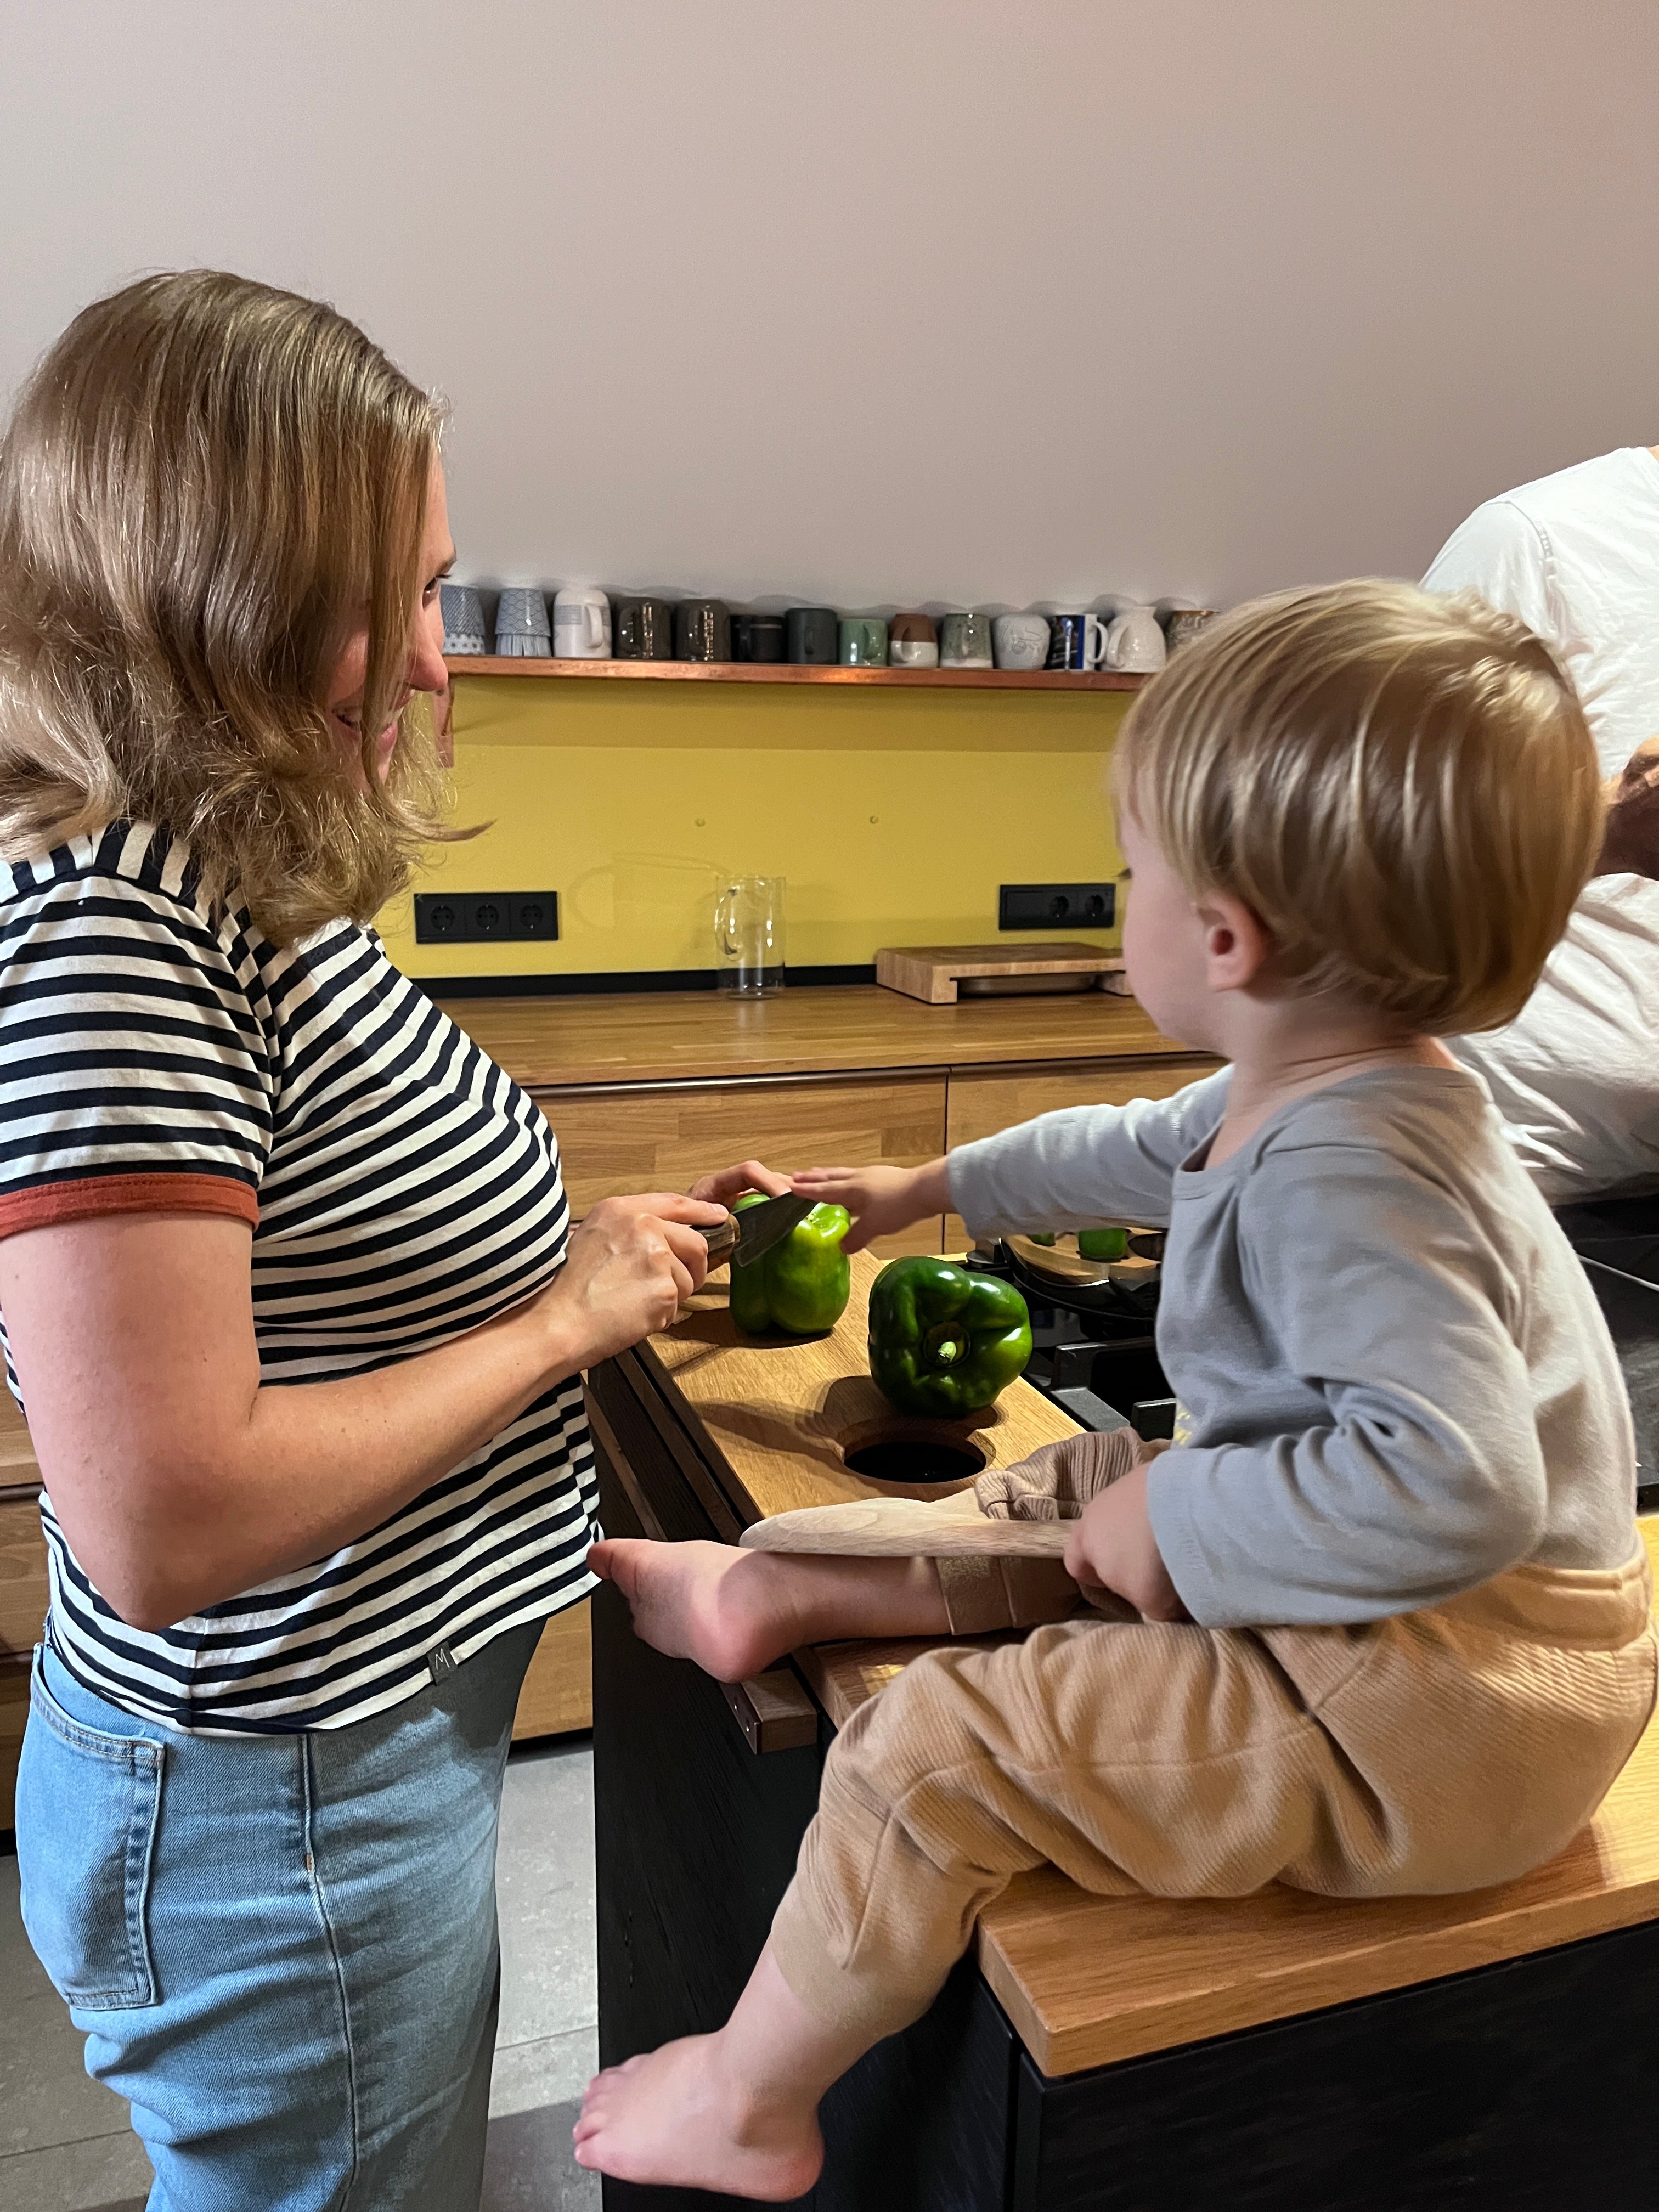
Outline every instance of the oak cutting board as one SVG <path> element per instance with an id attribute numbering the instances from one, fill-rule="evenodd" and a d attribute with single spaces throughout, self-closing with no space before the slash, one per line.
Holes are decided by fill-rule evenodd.
<path id="1" fill-rule="evenodd" d="M 1120 955 L 1078 942 L 1060 942 L 1030 951 L 1002 945 L 899 947 L 878 950 L 875 963 L 878 984 L 932 1005 L 957 1004 L 959 981 L 965 978 L 997 977 L 1094 976 L 1108 989 L 1127 988 L 1122 982 L 1123 963 Z"/>
<path id="2" fill-rule="evenodd" d="M 740 1336 L 728 1314 L 726 1271 L 715 1274 L 670 1329 L 641 1347 L 701 1432 L 701 1440 L 731 1469 L 734 1498 L 747 1498 L 755 1520 L 800 1507 L 865 1498 L 905 1496 L 935 1498 L 966 1486 L 973 1474 L 951 1483 L 910 1485 L 868 1480 L 846 1466 L 843 1453 L 869 1443 L 908 1437 L 960 1443 L 986 1466 L 1012 1466 L 1042 1444 L 1076 1433 L 1078 1424 L 1021 1379 L 973 1422 L 961 1425 L 909 1420 L 890 1407 L 868 1375 L 866 1303 L 881 1261 L 864 1252 L 852 1258 L 852 1298 L 834 1333 L 818 1339 L 754 1340 Z"/>

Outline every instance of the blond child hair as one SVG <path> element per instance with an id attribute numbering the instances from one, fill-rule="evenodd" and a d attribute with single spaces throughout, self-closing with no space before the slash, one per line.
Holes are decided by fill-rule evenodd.
<path id="1" fill-rule="evenodd" d="M 1339 994 L 1422 1033 L 1445 1036 L 1498 1026 L 1520 1012 L 1593 868 L 1604 820 L 1599 766 L 1583 709 L 1554 654 L 1524 624 L 1468 595 L 1446 599 L 1395 581 L 1359 580 L 1257 599 L 1212 624 L 1145 690 L 1125 723 L 1115 760 L 1116 790 L 1194 895 L 1220 890 L 1249 904 L 1273 937 L 1283 971 L 1307 992 Z"/>

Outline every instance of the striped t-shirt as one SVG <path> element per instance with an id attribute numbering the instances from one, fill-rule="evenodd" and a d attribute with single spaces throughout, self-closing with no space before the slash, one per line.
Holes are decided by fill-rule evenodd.
<path id="1" fill-rule="evenodd" d="M 120 824 L 0 871 L 0 1234 L 133 1209 L 222 1212 L 252 1225 L 252 1306 L 263 1382 L 283 1386 L 362 1374 L 427 1352 L 487 1322 L 546 1284 L 562 1261 L 569 1224 L 554 1135 L 536 1105 L 388 960 L 375 933 L 342 922 L 284 951 L 268 944 L 238 904 L 216 921 L 199 897 L 186 850 L 164 831 Z M 495 1437 L 373 1531 L 330 1556 L 153 1633 L 118 1620 L 76 1559 L 44 1495 L 52 1591 L 49 1635 L 64 1662 L 88 1688 L 127 1710 L 191 1731 L 236 1734 L 340 1727 L 395 1705 L 510 1628 L 559 1611 L 592 1587 L 583 1559 L 596 1530 L 596 1490 L 580 1379 L 555 1386 Z"/>

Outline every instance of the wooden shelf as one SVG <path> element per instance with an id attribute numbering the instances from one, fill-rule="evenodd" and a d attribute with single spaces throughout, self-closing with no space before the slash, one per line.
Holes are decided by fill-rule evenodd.
<path id="1" fill-rule="evenodd" d="M 708 681 L 775 684 L 820 684 L 918 689 L 1006 689 L 1041 691 L 1134 691 L 1148 679 L 1143 675 L 1103 672 L 1025 672 L 973 668 L 913 669 L 781 664 L 711 663 L 627 659 L 577 660 L 493 656 L 452 656 L 445 662 L 452 677 Z"/>

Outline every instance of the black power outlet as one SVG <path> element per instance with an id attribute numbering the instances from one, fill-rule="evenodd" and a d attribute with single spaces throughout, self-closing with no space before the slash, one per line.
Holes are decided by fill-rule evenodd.
<path id="1" fill-rule="evenodd" d="M 1003 931 L 1101 928 L 1111 926 L 1115 917 L 1115 886 L 1112 882 L 1036 884 L 1004 884 L 1000 887 L 999 928 Z"/>
<path id="2" fill-rule="evenodd" d="M 423 944 L 556 939 L 559 934 L 557 893 L 550 890 L 532 892 L 416 893 L 414 900 L 416 942 Z"/>

